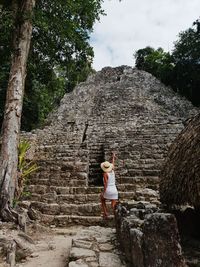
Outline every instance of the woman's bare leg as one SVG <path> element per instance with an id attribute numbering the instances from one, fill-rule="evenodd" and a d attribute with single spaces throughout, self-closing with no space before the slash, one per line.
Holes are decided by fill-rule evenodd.
<path id="1" fill-rule="evenodd" d="M 108 216 L 106 204 L 106 200 L 103 196 L 103 193 L 101 193 L 100 197 L 101 201 L 101 205 L 103 213 L 103 216 L 106 217 Z"/>
<path id="2" fill-rule="evenodd" d="M 113 213 L 115 213 L 116 203 L 117 205 L 117 200 L 111 200 L 111 206 L 113 210 Z"/>

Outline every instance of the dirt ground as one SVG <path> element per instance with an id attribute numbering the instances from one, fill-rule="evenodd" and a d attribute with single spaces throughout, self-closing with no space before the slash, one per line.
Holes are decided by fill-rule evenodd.
<path id="1" fill-rule="evenodd" d="M 34 243 L 33 244 L 29 243 L 28 247 L 31 251 L 30 255 L 26 257 L 23 257 L 23 254 L 21 260 L 18 254 L 18 257 L 16 267 L 40 267 L 38 266 L 45 267 L 66 267 L 68 263 L 69 257 L 69 253 L 71 245 L 72 238 L 77 232 L 83 228 L 79 226 L 75 226 L 63 229 L 55 228 L 52 229 L 43 227 L 38 225 L 37 227 L 32 227 L 28 229 L 28 235 Z M 18 236 L 18 230 L 12 230 L 11 232 L 8 228 L 6 235 Z M 0 267 L 7 267 L 8 265 L 2 262 L 6 259 L 0 258 Z"/>

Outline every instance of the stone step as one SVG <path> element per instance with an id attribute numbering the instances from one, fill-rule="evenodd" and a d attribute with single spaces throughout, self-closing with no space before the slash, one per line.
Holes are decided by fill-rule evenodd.
<path id="1" fill-rule="evenodd" d="M 64 186 L 59 185 L 61 184 L 56 185 L 48 184 L 41 184 L 35 183 L 37 184 L 32 184 L 27 186 L 26 191 L 27 189 L 27 192 L 39 194 L 51 193 L 55 192 L 57 195 L 64 194 L 74 194 L 72 195 L 79 194 L 98 194 L 103 191 L 103 186 L 99 187 L 89 186 L 91 187 L 83 186 L 68 186 L 70 185 Z M 117 187 L 120 193 L 121 192 L 133 192 L 136 190 L 136 186 L 133 184 L 118 184 Z M 47 182 L 49 182 L 48 179 Z"/>
<path id="2" fill-rule="evenodd" d="M 63 143 L 56 142 L 52 142 L 52 140 L 51 139 L 49 143 L 47 139 L 47 141 L 41 144 L 38 144 L 36 148 L 38 150 L 36 151 L 47 152 L 62 152 L 66 153 L 75 152 L 76 154 L 80 152 L 81 151 L 83 153 L 88 154 L 88 149 L 80 146 L 80 141 L 79 143 L 71 142 L 73 143 L 68 142 L 68 140 Z"/>
<path id="3" fill-rule="evenodd" d="M 86 187 L 82 186 L 78 187 L 73 187 L 65 186 L 67 187 L 57 186 L 51 186 L 53 185 L 48 186 L 44 185 L 40 185 L 36 184 L 37 185 L 29 185 L 27 188 L 28 191 L 32 193 L 36 193 L 40 194 L 49 193 L 55 192 L 57 195 L 64 194 L 86 194 L 99 193 L 102 191 L 103 187 Z"/>
<path id="4" fill-rule="evenodd" d="M 27 196 L 22 199 L 32 201 L 37 201 L 45 203 L 56 203 L 61 204 L 66 203 L 70 204 L 71 203 L 75 204 L 84 203 L 99 203 L 100 201 L 100 195 L 102 191 L 102 189 L 99 193 L 89 194 L 61 194 L 57 195 L 55 192 L 49 193 L 39 194 L 30 192 Z M 119 199 L 122 200 L 133 200 L 136 198 L 136 194 L 135 191 L 131 192 L 120 192 L 119 190 Z M 138 191 L 138 196 L 142 196 L 141 195 Z"/>
<path id="5" fill-rule="evenodd" d="M 68 157 L 66 156 L 71 156 L 78 155 L 78 151 L 75 149 L 70 149 L 63 147 L 65 146 L 61 147 L 57 146 L 52 148 L 51 146 L 45 146 L 45 148 L 41 149 L 38 147 L 36 152 L 38 152 L 42 155 L 54 154 L 62 156 L 62 155 Z"/>
<path id="6" fill-rule="evenodd" d="M 56 203 L 58 202 L 51 203 L 47 203 L 40 201 L 31 201 L 31 208 L 36 210 L 45 215 L 54 215 L 52 216 L 61 215 L 67 215 L 88 216 L 99 216 L 101 213 L 101 204 L 99 199 L 99 195 L 98 198 L 93 202 L 88 203 L 88 201 L 79 203 Z M 121 199 L 121 196 L 119 201 L 125 203 L 134 203 L 137 201 L 149 201 L 153 202 L 158 203 L 159 197 L 158 192 L 155 191 L 148 188 L 145 189 L 136 191 L 136 195 L 133 191 L 133 196 L 124 194 L 124 198 Z M 110 213 L 114 212 L 112 210 L 110 201 L 108 199 L 107 204 L 107 208 Z M 128 196 L 127 200 L 125 197 L 127 197 Z"/>
<path id="7" fill-rule="evenodd" d="M 135 199 L 140 200 L 150 201 L 151 202 L 155 200 L 159 200 L 159 191 L 157 190 L 153 190 L 150 188 L 146 188 L 140 189 L 142 188 L 138 189 L 137 189 L 135 193 Z"/>
<path id="8" fill-rule="evenodd" d="M 41 179 L 50 179 L 48 180 L 62 179 L 66 180 L 70 178 L 71 179 L 79 179 L 81 180 L 88 179 L 88 176 L 87 171 L 83 170 L 85 171 L 79 169 L 79 171 L 72 171 L 66 170 L 63 166 L 63 168 L 55 170 L 44 170 L 41 172 L 37 172 L 31 175 L 29 179 L 29 181 L 33 181 L 33 183 L 35 183 L 34 181 L 37 181 Z"/>
<path id="9" fill-rule="evenodd" d="M 159 176 L 160 172 L 160 170 L 158 169 L 145 169 L 147 170 L 143 169 L 128 169 L 128 175 L 126 175 L 131 177 L 142 176 Z"/>
<path id="10" fill-rule="evenodd" d="M 38 145 L 38 149 L 42 150 L 53 149 L 51 150 L 59 148 L 61 149 L 70 150 L 70 148 L 71 144 L 67 143 L 61 143 L 63 144 L 56 143 L 52 144 L 52 143 L 48 145 L 48 144 L 43 145 L 44 141 L 43 143 Z M 74 147 L 80 147 L 80 143 L 76 143 L 78 144 L 74 144 Z M 86 149 L 82 149 L 83 151 L 87 151 Z M 61 134 L 65 134 L 65 132 L 64 132 Z"/>
<path id="11" fill-rule="evenodd" d="M 119 176 L 116 180 L 116 183 L 117 185 L 122 184 L 129 184 L 140 185 L 138 186 L 145 184 L 157 184 L 159 181 L 159 177 L 157 176 L 137 176 L 133 177 L 126 176 L 119 178 Z"/>
<path id="12" fill-rule="evenodd" d="M 141 166 L 141 168 L 138 164 L 139 167 L 135 168 L 133 168 L 137 166 L 135 163 L 134 165 L 127 168 L 127 177 L 144 176 L 158 176 L 161 170 L 157 169 L 158 164 L 153 168 L 151 168 L 155 166 L 151 166 L 154 164 L 149 164 Z M 91 174 L 95 175 L 95 173 L 99 174 L 101 173 L 102 175 L 102 171 L 100 167 L 100 164 L 92 164 L 92 166 L 90 166 L 89 170 Z M 116 173 L 119 172 L 119 175 L 122 176 L 117 168 L 116 169 Z M 117 167 L 117 162 L 116 165 Z"/>
<path id="13" fill-rule="evenodd" d="M 79 159 L 72 158 L 68 158 L 62 157 L 62 160 L 54 158 L 43 159 L 39 159 L 35 161 L 40 167 L 40 170 L 42 170 L 42 167 L 52 166 L 52 170 L 54 167 L 56 170 L 55 166 L 64 166 L 68 167 L 72 169 L 73 168 L 77 168 L 75 169 L 82 167 L 88 167 L 88 162 L 86 161 L 82 161 Z"/>
<path id="14" fill-rule="evenodd" d="M 39 185 L 54 186 L 58 185 L 63 186 L 80 186 L 87 185 L 88 178 L 88 174 L 85 172 L 81 172 L 81 171 L 74 174 L 73 172 L 64 171 L 50 172 L 46 171 L 44 172 L 35 174 L 30 177 L 28 183 L 30 185 Z M 122 176 L 116 175 L 116 184 L 131 184 L 135 185 L 136 184 L 140 185 L 145 183 L 150 184 L 150 183 L 155 184 L 159 182 L 158 173 L 160 172 L 154 171 L 147 171 L 145 176 L 140 174 L 142 173 L 138 172 L 134 172 L 135 175 L 126 176 Z M 100 172 L 98 177 L 96 172 L 96 178 L 99 177 L 99 183 L 97 184 L 102 184 L 102 176 Z M 91 181 L 93 177 L 95 179 L 95 175 L 89 174 L 90 178 L 89 181 Z"/>
<path id="15" fill-rule="evenodd" d="M 74 179 L 59 179 L 59 177 L 58 177 L 54 179 L 33 179 L 33 178 L 29 181 L 29 185 L 38 185 L 55 186 L 63 186 L 61 187 L 70 186 L 74 187 L 81 186 L 87 186 L 87 182 L 86 180 Z"/>
<path id="16" fill-rule="evenodd" d="M 30 176 L 32 177 L 28 180 L 32 182 L 30 183 L 36 184 L 38 181 L 40 185 L 40 181 L 37 180 L 47 179 L 51 182 L 55 180 L 65 180 L 68 182 L 70 182 L 72 180 L 78 180 L 82 181 L 83 180 L 87 180 L 88 178 L 88 174 L 85 172 L 75 172 L 77 173 L 65 171 L 55 172 L 49 172 L 45 171 L 45 172 L 40 173 L 34 176 Z"/>
<path id="17" fill-rule="evenodd" d="M 38 171 L 32 174 L 29 179 L 30 181 L 34 180 L 43 179 L 52 179 L 50 180 L 57 179 L 65 179 L 69 178 L 76 179 L 81 179 L 79 180 L 85 179 L 88 177 L 88 173 L 87 168 L 83 167 L 78 167 L 78 168 L 76 171 L 74 166 L 74 169 L 69 169 L 72 167 L 67 167 L 63 165 L 64 166 L 55 166 L 57 168 L 53 168 L 55 167 L 53 166 L 49 166 L 49 168 L 42 168 L 44 169 L 39 172 Z"/>
<path id="18" fill-rule="evenodd" d="M 114 219 L 113 215 L 112 218 L 110 215 L 110 219 L 106 221 L 100 216 L 78 216 L 74 215 L 68 216 L 64 215 L 54 216 L 54 221 L 53 221 L 56 226 L 61 227 L 71 225 L 83 225 L 87 226 L 96 225 L 100 225 L 105 226 L 105 225 L 109 226 L 113 225 L 114 227 Z"/>
<path id="19" fill-rule="evenodd" d="M 83 203 L 75 204 L 70 204 L 66 203 L 62 204 L 54 203 L 47 203 L 36 201 L 32 201 L 31 205 L 31 209 L 32 208 L 46 215 L 69 215 L 88 216 L 100 216 L 101 212 L 101 206 L 100 201 L 97 203 L 93 203 L 81 204 Z M 107 208 L 111 209 L 109 204 Z"/>
<path id="20" fill-rule="evenodd" d="M 51 162 L 53 165 L 58 164 L 63 161 L 66 162 L 73 162 L 78 159 L 81 160 L 81 158 L 76 155 L 70 154 L 71 155 L 66 155 L 59 153 L 41 153 L 39 152 L 36 156 L 35 162 L 38 164 L 42 164 L 41 165 L 46 162 L 47 164 Z M 84 160 L 85 161 L 86 161 L 85 157 Z"/>
<path id="21" fill-rule="evenodd" d="M 46 161 L 46 158 L 49 162 L 51 159 L 52 163 L 54 161 L 66 161 L 73 162 L 78 160 L 82 162 L 87 162 L 88 160 L 88 156 L 86 155 L 81 155 L 81 156 L 76 153 L 71 153 L 69 154 L 57 152 L 58 153 L 52 152 L 46 152 L 44 153 L 39 151 L 38 154 L 36 152 L 36 161 L 40 162 L 41 161 Z"/>
<path id="22" fill-rule="evenodd" d="M 115 227 L 115 222 L 114 217 L 113 215 L 109 215 L 108 219 L 106 220 L 101 216 L 88 216 L 68 215 L 54 215 L 56 216 L 50 215 L 43 215 L 42 217 L 41 215 L 40 223 L 42 223 L 46 225 L 50 225 L 58 227 L 62 227 L 78 225 L 89 226 L 96 225 L 108 227 Z"/>

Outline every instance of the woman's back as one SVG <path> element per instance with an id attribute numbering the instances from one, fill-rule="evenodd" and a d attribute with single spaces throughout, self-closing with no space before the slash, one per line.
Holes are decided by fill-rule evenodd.
<path id="1" fill-rule="evenodd" d="M 107 186 L 114 186 L 115 184 L 115 174 L 113 170 L 111 172 L 107 173 L 108 175 L 108 179 Z"/>
<path id="2" fill-rule="evenodd" d="M 104 195 L 105 199 L 118 199 L 118 193 L 115 183 L 115 174 L 113 170 L 112 171 L 107 173 L 108 177 L 106 191 L 105 189 Z"/>

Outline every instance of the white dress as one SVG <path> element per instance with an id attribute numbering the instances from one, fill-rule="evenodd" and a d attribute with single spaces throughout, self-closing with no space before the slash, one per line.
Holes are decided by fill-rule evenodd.
<path id="1" fill-rule="evenodd" d="M 115 174 L 113 170 L 111 172 L 107 173 L 108 177 L 106 192 L 105 190 L 104 194 L 104 198 L 106 199 L 113 200 L 117 200 L 118 198 L 118 193 L 115 183 Z"/>

